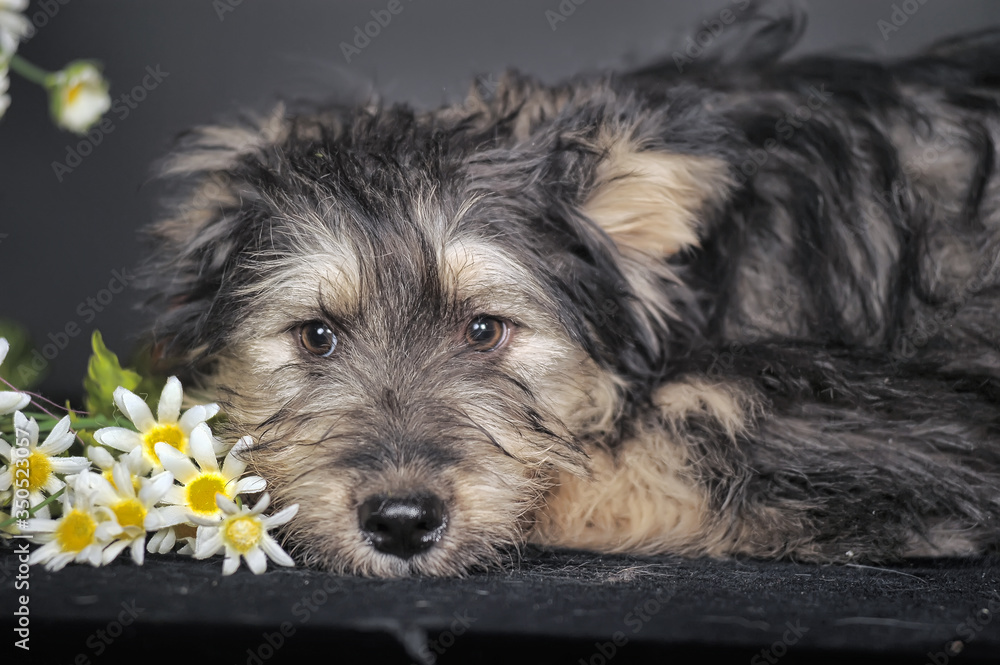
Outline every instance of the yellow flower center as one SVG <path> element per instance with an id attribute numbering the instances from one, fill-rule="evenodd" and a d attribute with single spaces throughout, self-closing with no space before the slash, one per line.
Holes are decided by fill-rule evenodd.
<path id="1" fill-rule="evenodd" d="M 163 442 L 173 447 L 182 453 L 187 453 L 187 439 L 184 433 L 177 424 L 168 424 L 164 425 L 157 425 L 143 436 L 144 447 L 144 451 L 148 459 L 155 461 L 156 464 L 160 464 L 160 460 L 156 454 L 154 448 L 156 443 Z"/>
<path id="2" fill-rule="evenodd" d="M 50 477 L 52 472 L 52 465 L 47 455 L 37 451 L 33 451 L 29 456 L 27 461 L 28 465 L 28 487 L 29 491 L 36 491 L 42 488 L 46 484 Z"/>
<path id="3" fill-rule="evenodd" d="M 66 99 L 68 104 L 74 104 L 82 91 L 85 85 L 81 82 L 79 82 L 69 87 L 66 93 Z"/>
<path id="4" fill-rule="evenodd" d="M 115 504 L 112 508 L 118 522 L 123 528 L 133 526 L 144 530 L 144 520 L 147 511 L 137 499 L 128 499 Z"/>
<path id="5" fill-rule="evenodd" d="M 259 541 L 263 533 L 263 529 L 259 519 L 249 516 L 243 516 L 228 520 L 224 530 L 224 538 L 235 549 L 242 554 L 249 552 Z"/>
<path id="6" fill-rule="evenodd" d="M 102 475 L 116 490 L 119 489 L 115 483 L 112 470 L 109 469 L 104 471 Z M 130 474 L 133 489 L 137 494 L 140 487 L 139 479 L 135 474 Z"/>
<path id="7" fill-rule="evenodd" d="M 74 509 L 61 519 L 59 525 L 55 531 L 56 539 L 64 552 L 79 552 L 92 543 L 96 530 L 96 522 L 90 514 Z"/>
<path id="8" fill-rule="evenodd" d="M 195 512 L 205 515 L 213 515 L 220 512 L 215 499 L 217 493 L 225 494 L 225 479 L 218 473 L 203 473 L 186 485 L 187 502 L 189 507 Z"/>

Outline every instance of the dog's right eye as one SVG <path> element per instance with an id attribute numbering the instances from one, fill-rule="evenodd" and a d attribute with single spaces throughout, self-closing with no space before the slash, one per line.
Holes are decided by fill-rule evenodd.
<path id="1" fill-rule="evenodd" d="M 302 345 L 307 351 L 317 356 L 326 357 L 330 356 L 336 347 L 337 343 L 337 338 L 332 329 L 325 323 L 321 321 L 310 321 L 300 326 L 299 331 L 299 338 Z"/>

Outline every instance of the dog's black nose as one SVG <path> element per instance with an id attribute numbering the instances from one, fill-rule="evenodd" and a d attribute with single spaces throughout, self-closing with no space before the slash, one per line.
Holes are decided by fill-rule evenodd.
<path id="1" fill-rule="evenodd" d="M 438 497 L 431 495 L 405 497 L 371 496 L 358 506 L 359 523 L 364 534 L 377 550 L 406 559 L 431 548 L 440 538 L 446 528 L 446 513 L 444 504 Z"/>

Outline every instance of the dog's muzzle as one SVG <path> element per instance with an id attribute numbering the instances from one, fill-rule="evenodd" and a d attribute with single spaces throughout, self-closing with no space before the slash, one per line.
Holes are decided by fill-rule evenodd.
<path id="1" fill-rule="evenodd" d="M 373 547 L 381 552 L 405 559 L 429 550 L 440 540 L 447 526 L 447 514 L 444 503 L 435 495 L 422 495 L 406 497 L 389 497 L 378 495 L 367 498 L 358 507 L 358 513 L 360 528 Z"/>

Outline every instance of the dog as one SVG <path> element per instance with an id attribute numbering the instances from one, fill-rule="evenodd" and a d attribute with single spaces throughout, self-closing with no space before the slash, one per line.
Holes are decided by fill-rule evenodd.
<path id="1" fill-rule="evenodd" d="M 552 86 L 512 71 L 497 81 L 478 80 L 464 102 L 428 111 L 377 103 L 278 110 L 258 120 L 202 128 L 188 134 L 162 171 L 181 187 L 149 234 L 156 247 L 146 269 L 157 352 L 224 406 L 232 436 L 252 434 L 251 467 L 267 480 L 277 504 L 301 506 L 286 535 L 301 562 L 333 571 L 381 577 L 458 575 L 514 561 L 524 543 L 615 553 L 780 558 L 819 563 L 882 562 L 917 556 L 968 556 L 995 550 L 1000 538 L 1000 195 L 996 147 L 1000 132 L 1000 29 L 945 40 L 915 56 L 890 62 L 822 56 L 787 59 L 805 24 L 796 11 L 763 22 L 759 12 L 730 26 L 743 42 L 691 58 L 681 53 L 628 73 L 582 75 Z"/>

